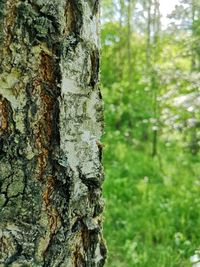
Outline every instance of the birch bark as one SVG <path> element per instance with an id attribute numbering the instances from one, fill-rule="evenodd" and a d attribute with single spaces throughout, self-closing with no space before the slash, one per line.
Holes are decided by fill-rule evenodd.
<path id="1" fill-rule="evenodd" d="M 106 255 L 106 251 L 102 235 L 102 219 L 101 215 L 103 208 L 101 186 L 104 178 L 101 161 L 101 148 L 100 140 L 103 129 L 103 116 L 102 101 L 99 86 L 99 1 L 87 0 L 1 0 L 0 6 L 0 159 L 0 266 L 38 266 L 49 267 L 53 266 L 70 267 L 100 267 L 104 265 Z"/>

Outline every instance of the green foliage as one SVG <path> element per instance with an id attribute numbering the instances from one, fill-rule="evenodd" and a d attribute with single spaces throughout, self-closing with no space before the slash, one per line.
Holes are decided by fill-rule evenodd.
<path id="1" fill-rule="evenodd" d="M 107 267 L 191 267 L 190 257 L 200 248 L 200 197 L 200 156 L 199 152 L 200 140 L 200 117 L 199 113 L 200 97 L 200 77 L 199 73 L 200 65 L 199 40 L 200 36 L 199 25 L 200 10 L 197 4 L 193 6 L 191 1 L 185 1 L 177 6 L 172 15 L 173 23 L 166 29 L 162 29 L 160 19 L 156 0 L 137 1 L 103 0 L 102 44 L 102 65 L 101 69 L 102 79 L 103 96 L 105 103 L 105 119 L 106 123 L 104 141 L 105 146 L 104 161 L 106 176 L 106 181 L 104 185 L 104 194 L 106 201 L 104 231 L 108 246 L 109 252 Z M 129 33 L 127 18 L 128 5 L 131 1 L 133 8 L 137 6 L 133 11 L 132 29 Z M 151 16 L 149 22 L 147 14 L 149 3 L 153 5 L 151 9 Z M 156 153 L 152 158 L 152 152 L 156 146 Z M 148 36 L 148 22 L 151 30 Z M 181 20 L 181 26 L 177 23 Z"/>
<path id="2" fill-rule="evenodd" d="M 145 267 L 191 266 L 189 259 L 194 253 L 199 246 L 200 235 L 199 231 L 200 223 L 200 182 L 199 177 L 200 167 L 199 158 L 187 154 L 177 148 L 175 142 L 168 147 L 160 145 L 159 148 L 162 155 L 162 159 L 158 160 L 150 156 L 150 148 L 147 142 L 144 143 L 132 138 L 127 134 L 125 125 L 117 131 L 109 122 L 111 118 L 106 104 L 106 120 L 109 125 L 107 128 L 107 133 L 104 138 L 104 143 L 106 144 L 104 160 L 106 175 L 106 181 L 104 187 L 104 193 L 106 200 L 104 231 L 109 251 L 109 255 L 107 267 L 130 267 L 134 266 Z"/>

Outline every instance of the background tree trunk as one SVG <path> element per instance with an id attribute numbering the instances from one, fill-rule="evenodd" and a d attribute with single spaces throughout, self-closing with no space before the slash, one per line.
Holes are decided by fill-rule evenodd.
<path id="1" fill-rule="evenodd" d="M 0 3 L 0 150 L 0 262 L 1 266 L 59 266 L 67 267 L 76 266 L 99 267 L 104 265 L 106 251 L 101 232 L 101 215 L 103 207 L 101 195 L 101 186 L 103 179 L 101 160 L 101 153 L 102 147 L 99 141 L 102 134 L 103 120 L 101 95 L 98 84 L 99 76 L 99 6 L 98 1 L 70 0 L 5 0 Z"/>

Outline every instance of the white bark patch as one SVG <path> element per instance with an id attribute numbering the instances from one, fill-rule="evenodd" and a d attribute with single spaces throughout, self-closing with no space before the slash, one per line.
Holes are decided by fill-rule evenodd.
<path id="1" fill-rule="evenodd" d="M 87 142 L 88 143 L 91 139 L 91 133 L 88 131 L 84 131 L 82 135 L 82 141 Z"/>
<path id="2" fill-rule="evenodd" d="M 100 246 L 101 245 L 97 244 L 95 252 L 95 257 L 96 255 L 95 260 L 96 264 L 97 263 L 103 259 L 100 248 Z"/>
<path id="3" fill-rule="evenodd" d="M 99 47 L 99 37 L 98 39 L 99 33 L 99 20 L 98 16 L 91 16 L 91 10 L 86 0 L 83 5 L 85 15 L 83 19 L 83 25 L 82 34 L 86 40 L 87 40 L 94 43 L 97 46 L 95 47 Z"/>
<path id="4" fill-rule="evenodd" d="M 68 158 L 68 162 L 72 170 L 76 171 L 77 168 L 76 168 L 79 164 L 79 160 L 77 156 L 77 154 L 75 150 L 75 146 L 74 142 L 65 142 L 64 140 L 64 144 L 62 141 L 61 145 L 61 149 L 66 152 L 66 154 Z"/>
<path id="5" fill-rule="evenodd" d="M 74 190 L 74 195 L 76 199 L 79 198 L 81 198 L 83 196 L 87 196 L 88 192 L 88 190 L 86 186 L 80 181 L 77 181 L 77 183 L 75 183 Z"/>
<path id="6" fill-rule="evenodd" d="M 76 94 L 74 93 L 78 94 L 81 93 L 81 89 L 79 88 L 74 80 L 67 77 L 64 77 L 62 81 L 61 90 L 62 90 L 62 94 L 72 93 Z"/>
<path id="7" fill-rule="evenodd" d="M 0 77 L 0 92 L 3 96 L 5 98 L 9 101 L 14 109 L 20 107 L 21 103 L 21 99 L 14 94 L 14 92 L 13 88 L 15 88 L 16 84 L 19 83 L 19 75 L 20 75 L 17 71 L 13 69 L 10 73 L 3 73 Z"/>

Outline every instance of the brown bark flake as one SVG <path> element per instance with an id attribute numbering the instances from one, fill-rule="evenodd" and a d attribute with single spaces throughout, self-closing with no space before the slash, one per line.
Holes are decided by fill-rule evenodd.
<path id="1" fill-rule="evenodd" d="M 42 80 L 46 82 L 51 84 L 55 82 L 54 72 L 54 68 L 53 61 L 52 57 L 47 54 L 43 52 L 41 54 L 41 66 L 40 64 L 41 76 Z"/>
<path id="2" fill-rule="evenodd" d="M 8 126 L 8 110 L 7 101 L 3 98 L 0 95 L 0 134 L 7 130 Z"/>
<path id="3" fill-rule="evenodd" d="M 47 165 L 50 147 L 51 147 L 52 129 L 53 108 L 54 102 L 51 96 L 49 96 L 44 92 L 41 84 L 39 83 L 34 82 L 35 87 L 34 89 L 34 93 L 35 95 L 39 94 L 40 100 L 40 106 L 38 112 L 38 114 L 40 118 L 34 126 L 33 132 L 35 141 L 35 146 L 39 152 L 38 159 L 38 165 L 39 175 L 38 179 L 42 181 L 44 173 Z"/>
<path id="4" fill-rule="evenodd" d="M 43 200 L 45 208 L 45 210 L 47 214 L 49 222 L 49 229 L 50 233 L 49 237 L 49 241 L 47 245 L 45 252 L 44 250 L 44 255 L 47 253 L 48 249 L 50 246 L 58 229 L 60 225 L 60 217 L 58 212 L 55 207 L 52 206 L 51 201 L 51 196 L 53 192 L 55 186 L 55 182 L 53 178 L 54 177 L 48 177 L 47 184 L 46 182 L 45 188 L 43 194 Z"/>
<path id="5" fill-rule="evenodd" d="M 4 53 L 7 54 L 11 52 L 10 48 L 10 44 L 12 43 L 13 34 L 12 36 L 12 30 L 15 23 L 16 11 L 16 5 L 18 1 L 16 0 L 7 0 L 6 3 L 6 7 L 4 23 L 5 38 L 4 41 Z"/>
<path id="6" fill-rule="evenodd" d="M 67 1 L 67 3 L 65 9 L 66 25 L 65 30 L 64 28 L 64 33 L 67 34 L 71 32 L 74 32 L 76 28 L 76 16 L 74 10 L 73 4 L 72 1 Z"/>

